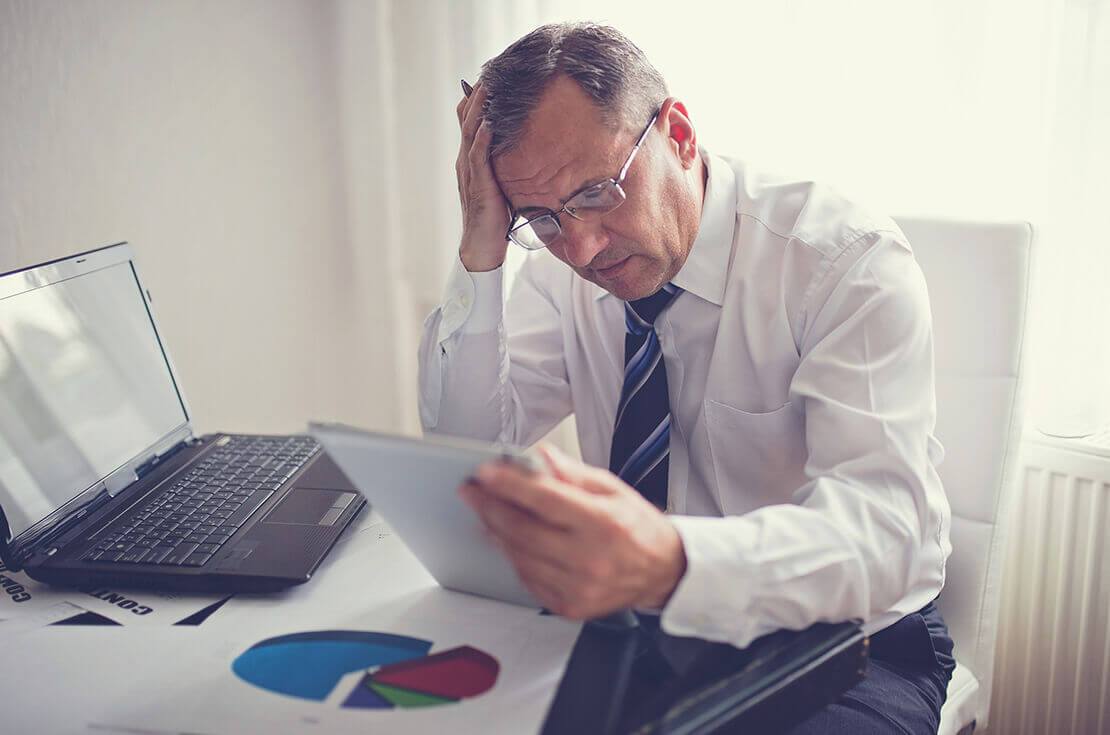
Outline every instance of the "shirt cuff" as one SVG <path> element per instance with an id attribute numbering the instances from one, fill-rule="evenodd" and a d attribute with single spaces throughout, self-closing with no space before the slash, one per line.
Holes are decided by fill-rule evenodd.
<path id="1" fill-rule="evenodd" d="M 737 535 L 743 531 L 735 526 L 740 517 L 726 518 L 671 516 L 671 521 L 682 539 L 686 560 L 686 570 L 664 608 L 660 621 L 662 629 L 668 634 L 680 636 L 694 636 L 744 647 L 755 637 L 748 634 L 754 629 L 743 623 L 748 614 L 757 580 L 754 574 L 738 574 Z"/>
<path id="2" fill-rule="evenodd" d="M 469 272 L 457 258 L 449 280 L 441 309 L 442 317 L 439 326 L 438 338 L 441 343 L 457 332 L 468 334 L 482 333 L 496 330 L 502 318 L 503 307 L 502 302 L 503 266 L 487 272 Z"/>

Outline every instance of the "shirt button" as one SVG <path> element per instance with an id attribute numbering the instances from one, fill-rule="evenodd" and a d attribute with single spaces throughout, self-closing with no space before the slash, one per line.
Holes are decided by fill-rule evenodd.
<path id="1" fill-rule="evenodd" d="M 461 305 L 465 308 L 469 308 L 471 304 L 472 300 L 470 294 L 465 293 L 461 295 L 459 300 Z"/>

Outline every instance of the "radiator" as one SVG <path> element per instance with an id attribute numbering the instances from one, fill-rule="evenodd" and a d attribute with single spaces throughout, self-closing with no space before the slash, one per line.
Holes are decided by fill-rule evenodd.
<path id="1" fill-rule="evenodd" d="M 1085 442 L 1042 438 L 1027 440 L 1023 446 L 1021 479 L 1010 519 L 1002 591 L 996 663 L 989 732 L 1008 735 L 1110 734 L 1110 493 L 1110 435 Z"/>

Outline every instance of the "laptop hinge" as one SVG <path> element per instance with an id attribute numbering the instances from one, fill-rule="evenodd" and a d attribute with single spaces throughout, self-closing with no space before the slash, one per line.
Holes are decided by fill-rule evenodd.
<path id="1" fill-rule="evenodd" d="M 158 465 L 186 447 L 191 445 L 193 439 L 189 438 L 179 442 L 160 454 L 155 454 L 134 469 L 135 481 L 144 477 Z"/>
<path id="2" fill-rule="evenodd" d="M 22 542 L 12 555 L 14 561 L 20 565 L 41 550 L 46 549 L 55 539 L 59 538 L 77 525 L 81 521 L 100 509 L 112 499 L 102 485 L 100 491 L 52 525 L 25 539 L 21 536 Z"/>

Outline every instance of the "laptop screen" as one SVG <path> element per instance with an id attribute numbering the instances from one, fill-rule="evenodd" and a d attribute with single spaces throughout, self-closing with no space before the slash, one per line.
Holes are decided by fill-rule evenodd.
<path id="1" fill-rule="evenodd" d="M 13 538 L 154 445 L 188 419 L 131 264 L 125 261 L 0 298 L 0 498 Z"/>

